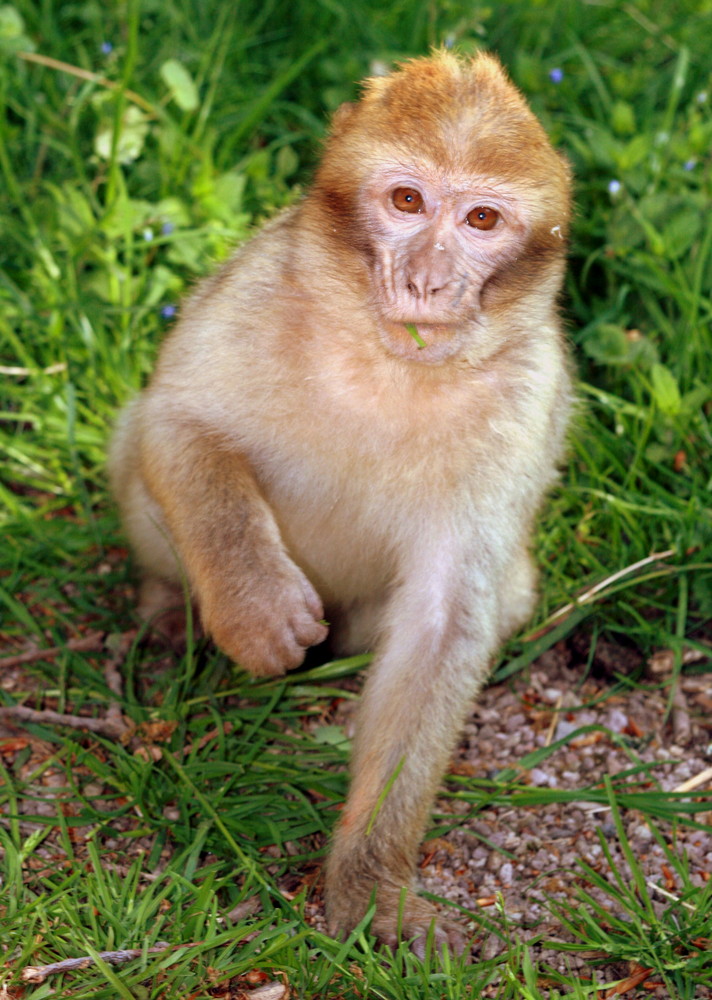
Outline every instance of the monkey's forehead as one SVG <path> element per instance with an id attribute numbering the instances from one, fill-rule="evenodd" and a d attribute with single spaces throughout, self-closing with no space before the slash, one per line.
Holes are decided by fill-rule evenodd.
<path id="1" fill-rule="evenodd" d="M 521 95 L 508 79 L 498 62 L 490 56 L 481 55 L 470 61 L 458 59 L 447 52 L 427 59 L 413 60 L 389 76 L 367 81 L 362 99 L 356 104 L 342 109 L 335 119 L 332 134 L 344 154 L 371 170 L 375 160 L 386 154 L 399 161 L 419 163 L 424 155 L 433 166 L 452 175 L 481 175 L 511 180 L 521 176 L 531 182 L 535 175 L 556 175 L 560 184 L 566 172 L 540 124 Z"/>
<path id="2" fill-rule="evenodd" d="M 525 134 L 507 129 L 500 129 L 490 132 L 473 129 L 469 131 L 443 127 L 425 137 L 399 143 L 391 149 L 400 164 L 412 162 L 418 171 L 443 180 L 452 192 L 465 194 L 473 188 L 497 187 L 501 182 L 510 185 L 520 182 L 527 187 L 538 184 L 545 186 L 550 179 L 559 183 L 564 179 L 565 171 L 559 158 L 546 138 L 537 134 Z"/>
<path id="3" fill-rule="evenodd" d="M 393 129 L 414 119 L 432 128 L 433 123 L 448 124 L 466 130 L 473 127 L 495 129 L 500 124 L 506 127 L 537 131 L 541 127 L 521 94 L 508 78 L 500 64 L 494 57 L 481 53 L 468 61 L 446 52 L 440 52 L 429 58 L 412 60 L 403 64 L 390 75 L 365 81 L 363 95 L 360 103 L 369 119 L 384 118 Z"/>

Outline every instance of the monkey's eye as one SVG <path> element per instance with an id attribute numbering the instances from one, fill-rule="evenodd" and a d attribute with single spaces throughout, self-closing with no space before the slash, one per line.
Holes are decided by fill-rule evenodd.
<path id="1" fill-rule="evenodd" d="M 407 187 L 401 187 L 394 190 L 392 194 L 392 201 L 395 208 L 401 212 L 414 213 L 422 213 L 424 206 L 424 201 L 422 195 L 415 189 Z"/>
<path id="2" fill-rule="evenodd" d="M 494 209 L 484 206 L 477 206 L 469 212 L 466 217 L 466 221 L 468 225 L 479 230 L 484 231 L 491 230 L 497 223 L 500 217 L 499 213 Z"/>

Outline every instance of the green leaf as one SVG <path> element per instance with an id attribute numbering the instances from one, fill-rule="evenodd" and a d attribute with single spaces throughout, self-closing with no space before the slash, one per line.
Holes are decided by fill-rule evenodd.
<path id="1" fill-rule="evenodd" d="M 160 74 L 162 79 L 171 92 L 171 96 L 182 110 L 189 112 L 195 111 L 199 105 L 199 97 L 197 88 L 191 76 L 184 66 L 177 59 L 168 59 L 161 65 Z"/>
<path id="2" fill-rule="evenodd" d="M 614 105 L 612 113 L 612 123 L 614 131 L 619 135 L 631 135 L 635 130 L 635 117 L 633 107 L 627 102 L 618 100 Z"/>
<path id="3" fill-rule="evenodd" d="M 299 159 L 292 146 L 287 145 L 282 147 L 277 154 L 275 161 L 275 168 L 279 177 L 286 178 L 294 174 L 299 165 Z"/>
<path id="4" fill-rule="evenodd" d="M 138 159 L 142 151 L 149 128 L 149 123 L 145 114 L 138 107 L 132 106 L 127 108 L 122 117 L 121 127 L 116 148 L 116 155 L 119 162 L 123 164 L 129 164 Z M 99 129 L 94 140 L 94 149 L 99 157 L 107 161 L 111 159 L 113 138 L 113 122 L 106 124 Z"/>
<path id="5" fill-rule="evenodd" d="M 624 331 L 618 326 L 614 324 L 601 324 L 598 328 L 590 331 L 582 345 L 586 354 L 595 361 L 605 364 L 617 364 L 624 363 L 626 359 L 626 349 Z"/>
<path id="6" fill-rule="evenodd" d="M 313 734 L 315 741 L 319 744 L 324 744 L 336 746 L 341 746 L 350 742 L 341 727 L 333 725 L 316 726 Z"/>
<path id="7" fill-rule="evenodd" d="M 152 268 L 144 305 L 152 307 L 157 305 L 169 293 L 175 297 L 179 296 L 183 289 L 183 283 L 177 274 L 160 264 Z"/>
<path id="8" fill-rule="evenodd" d="M 670 220 L 664 227 L 662 233 L 665 249 L 665 255 L 670 258 L 677 259 L 689 251 L 698 235 L 704 218 L 703 212 L 693 207 L 672 211 Z"/>
<path id="9" fill-rule="evenodd" d="M 651 144 L 648 136 L 644 134 L 639 134 L 634 137 L 617 156 L 617 161 L 619 168 L 623 171 L 630 170 L 638 165 L 649 156 Z"/>
<path id="10" fill-rule="evenodd" d="M 613 323 L 601 323 L 585 332 L 582 342 L 583 349 L 588 356 L 601 364 L 616 365 L 634 365 L 647 371 L 658 359 L 657 349 L 651 341 L 639 331 L 627 329 Z"/>
<path id="11" fill-rule="evenodd" d="M 214 196 L 220 205 L 224 206 L 228 213 L 228 217 L 240 211 L 242 207 L 246 177 L 236 171 L 229 171 L 216 178 L 214 186 Z M 216 213 L 219 218 L 221 213 Z"/>
<path id="12" fill-rule="evenodd" d="M 599 166 L 609 169 L 617 167 L 623 155 L 621 144 L 608 133 L 599 128 L 590 128 L 586 130 L 590 159 Z"/>
<path id="13" fill-rule="evenodd" d="M 19 12 L 12 5 L 2 5 L 0 8 L 0 38 L 5 39 L 12 39 L 17 38 L 24 32 L 24 22 Z"/>
<path id="14" fill-rule="evenodd" d="M 677 382 L 671 371 L 664 365 L 657 363 L 652 366 L 651 372 L 652 392 L 654 402 L 661 412 L 669 416 L 676 416 L 681 411 L 681 397 Z"/>
<path id="15" fill-rule="evenodd" d="M 25 33 L 25 24 L 21 15 L 13 5 L 0 5 L 0 52 L 10 54 L 22 50 L 35 51 L 35 45 Z"/>

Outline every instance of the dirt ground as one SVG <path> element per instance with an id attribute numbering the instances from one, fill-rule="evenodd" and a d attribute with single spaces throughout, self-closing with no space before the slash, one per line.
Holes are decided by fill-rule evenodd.
<path id="1" fill-rule="evenodd" d="M 604 776 L 638 769 L 623 780 L 647 789 L 680 790 L 709 797 L 712 781 L 712 673 L 702 673 L 705 663 L 688 663 L 668 704 L 673 657 L 663 650 L 646 665 L 636 653 L 599 641 L 591 658 L 585 636 L 553 647 L 526 672 L 483 690 L 469 718 L 451 768 L 454 775 L 491 779 L 506 768 L 520 769 L 522 784 L 541 788 L 574 790 L 601 784 Z M 577 800 L 540 806 L 489 806 L 478 811 L 470 803 L 443 796 L 435 806 L 439 820 L 453 819 L 454 828 L 444 836 L 426 841 L 421 851 L 420 882 L 423 889 L 498 920 L 496 907 L 502 907 L 513 936 L 531 941 L 533 957 L 557 971 L 570 973 L 606 982 L 637 974 L 629 964 L 597 961 L 604 956 L 583 952 L 561 952 L 546 942 L 575 940 L 552 912 L 550 900 L 573 901 L 583 885 L 615 916 L 616 904 L 600 890 L 586 886 L 579 859 L 610 881 L 612 877 L 600 834 L 618 870 L 629 872 L 609 807 Z M 655 907 L 662 913 L 685 890 L 644 814 L 623 810 L 622 818 L 628 842 L 643 872 Z M 703 885 L 712 875 L 712 812 L 697 815 L 706 830 L 655 820 L 655 829 L 677 854 L 686 854 L 691 884 Z M 535 767 L 522 772 L 518 762 L 528 754 L 592 725 L 603 728 L 576 735 Z M 475 937 L 475 954 L 489 959 L 505 948 L 497 936 L 480 930 Z M 319 891 L 307 907 L 307 917 L 318 929 L 325 929 Z M 28 680 L 20 666 L 1 678 L 5 688 L 26 688 Z M 638 667 L 645 667 L 644 682 L 628 686 L 615 681 Z M 668 995 L 662 987 L 646 980 L 644 995 L 661 1000 Z M 19 732 L 15 723 L 8 730 L 0 724 L 0 737 L 10 738 Z M 712 1000 L 712 989 L 701 988 L 696 997 Z M 47 841 L 35 860 L 45 864 L 40 855 L 54 849 Z M 52 773 L 45 771 L 43 781 L 51 784 Z M 34 802 L 33 811 L 42 812 L 41 803 Z"/>
<path id="2" fill-rule="evenodd" d="M 709 800 L 712 787 L 712 673 L 693 673 L 695 661 L 681 677 L 669 705 L 673 654 L 662 650 L 645 665 L 637 652 L 599 640 L 592 656 L 585 634 L 556 646 L 534 663 L 530 671 L 484 689 L 473 708 L 451 767 L 451 773 L 489 780 L 505 769 L 520 770 L 523 785 L 570 790 L 602 785 L 605 774 L 638 790 L 690 791 Z M 441 821 L 452 817 L 455 827 L 445 835 L 422 844 L 419 883 L 423 889 L 499 922 L 497 907 L 502 906 L 512 937 L 531 942 L 532 957 L 551 969 L 604 983 L 631 978 L 652 1000 L 668 1000 L 668 991 L 633 962 L 613 962 L 602 952 L 558 950 L 546 942 L 576 942 L 553 913 L 548 901 L 577 902 L 578 887 L 583 887 L 612 915 L 627 919 L 609 896 L 587 884 L 579 859 L 610 882 L 614 881 L 600 834 L 614 865 L 630 887 L 629 870 L 608 805 L 575 800 L 534 807 L 488 807 L 474 812 L 471 803 L 442 796 L 433 810 Z M 658 915 L 680 898 L 684 889 L 655 833 L 678 855 L 686 854 L 691 884 L 701 886 L 712 877 L 712 811 L 696 815 L 702 830 L 654 819 L 654 830 L 642 812 L 622 810 L 623 829 Z M 477 932 L 472 957 L 493 958 L 507 947 L 496 934 Z M 570 735 L 571 740 L 527 772 L 518 767 L 522 757 Z M 326 930 L 318 895 L 311 907 L 311 923 Z M 617 681 L 643 667 L 643 678 L 628 686 Z M 695 1000 L 712 1000 L 712 987 L 698 989 Z M 352 703 L 339 721 L 349 730 Z M 575 736 L 575 731 L 592 725 L 601 728 Z"/>
<path id="3" fill-rule="evenodd" d="M 645 686 L 613 693 L 612 672 L 636 666 L 637 655 L 599 642 L 591 670 L 585 670 L 586 650 L 560 644 L 535 663 L 528 677 L 521 674 L 508 683 L 490 686 L 482 693 L 469 720 L 457 756 L 454 770 L 475 776 L 490 776 L 517 763 L 522 757 L 585 726 L 600 725 L 610 732 L 593 731 L 573 739 L 528 773 L 528 784 L 545 788 L 576 789 L 600 782 L 604 775 L 617 775 L 642 763 L 655 767 L 628 779 L 667 791 L 693 789 L 709 796 L 712 780 L 712 674 L 683 674 L 672 704 L 668 706 L 669 685 L 662 685 L 672 665 L 672 656 L 661 652 L 647 665 Z M 582 880 L 577 858 L 610 880 L 610 868 L 599 838 L 601 833 L 618 870 L 628 871 L 608 806 L 575 801 L 531 808 L 487 808 L 438 841 L 426 844 L 421 875 L 422 887 L 470 908 L 475 898 L 486 904 L 500 896 L 509 926 L 526 938 L 542 938 L 533 948 L 534 955 L 555 969 L 590 977 L 593 955 L 552 950 L 546 946 L 546 938 L 571 941 L 547 905 L 547 899 L 574 900 Z M 644 815 L 634 811 L 622 812 L 623 826 L 635 857 L 643 872 L 657 911 L 663 911 L 683 889 Z M 712 876 L 712 812 L 696 817 L 709 828 L 702 831 L 678 825 L 674 833 L 667 823 L 655 820 L 656 828 L 676 852 L 687 854 L 691 884 L 701 885 Z M 593 965 L 600 981 L 624 978 L 631 971 L 613 963 Z M 495 956 L 502 946 L 493 934 L 481 943 L 480 954 Z M 442 812 L 470 811 L 469 804 L 444 800 L 438 803 Z M 592 894 L 615 914 L 615 903 L 596 890 Z M 665 998 L 667 992 L 648 983 L 647 996 Z M 712 987 L 697 996 L 712 998 Z"/>

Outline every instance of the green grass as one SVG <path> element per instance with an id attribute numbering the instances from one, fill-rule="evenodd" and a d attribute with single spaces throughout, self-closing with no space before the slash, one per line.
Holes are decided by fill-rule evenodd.
<path id="1" fill-rule="evenodd" d="M 684 649 L 709 640 L 712 611 L 712 178 L 712 81 L 709 71 L 710 2 L 515 2 L 478 8 L 469 3 L 279 0 L 128 0 L 116 3 L 17 0 L 0 6 L 0 439 L 1 454 L 0 640 L 4 651 L 62 645 L 92 629 L 119 636 L 131 625 L 131 573 L 104 475 L 105 442 L 116 411 L 146 379 L 173 308 L 195 280 L 308 181 L 328 113 L 349 98 L 372 63 L 420 53 L 435 43 L 496 49 L 576 171 L 576 214 L 565 302 L 581 380 L 581 403 L 566 471 L 543 516 L 536 545 L 543 569 L 541 610 L 529 633 L 510 645 L 497 669 L 504 677 L 577 628 L 642 650 L 671 649 L 679 672 Z M 1 754 L 2 950 L 11 997 L 23 967 L 124 948 L 144 949 L 141 957 L 121 966 L 100 965 L 24 988 L 34 1000 L 64 990 L 76 997 L 203 997 L 255 969 L 288 982 L 297 997 L 477 997 L 487 986 L 502 999 L 595 995 L 591 983 L 544 983 L 504 916 L 477 917 L 506 946 L 498 958 L 445 968 L 415 960 L 405 949 L 385 964 L 363 928 L 339 945 L 305 923 L 309 885 L 345 792 L 347 747 L 326 721 L 342 680 L 364 662 L 326 665 L 271 684 L 249 683 L 210 646 L 176 662 L 137 642 L 123 664 L 122 712 L 139 730 L 132 746 L 35 723 L 26 727 L 32 741 Z M 558 913 L 586 948 L 650 963 L 672 997 L 693 998 L 711 971 L 688 942 L 712 938 L 710 893 L 690 885 L 683 855 L 668 858 L 685 890 L 681 901 L 653 910 L 632 866 L 632 882 L 582 874 L 610 896 L 616 922 L 595 920 L 600 903 L 583 888 L 580 906 Z M 65 650 L 4 685 L 3 702 L 102 714 L 112 700 L 97 656 Z M 614 784 L 575 794 L 620 809 L 638 808 L 656 825 L 694 821 L 704 802 Z M 566 800 L 566 792 L 522 786 L 513 773 L 486 784 L 457 778 L 448 791 L 479 809 L 505 801 L 513 808 Z M 539 627 L 574 597 L 655 553 L 672 552 L 604 585 L 542 637 Z M 229 917 L 247 899 L 252 911 Z M 178 947 L 148 952 L 160 940 Z"/>

